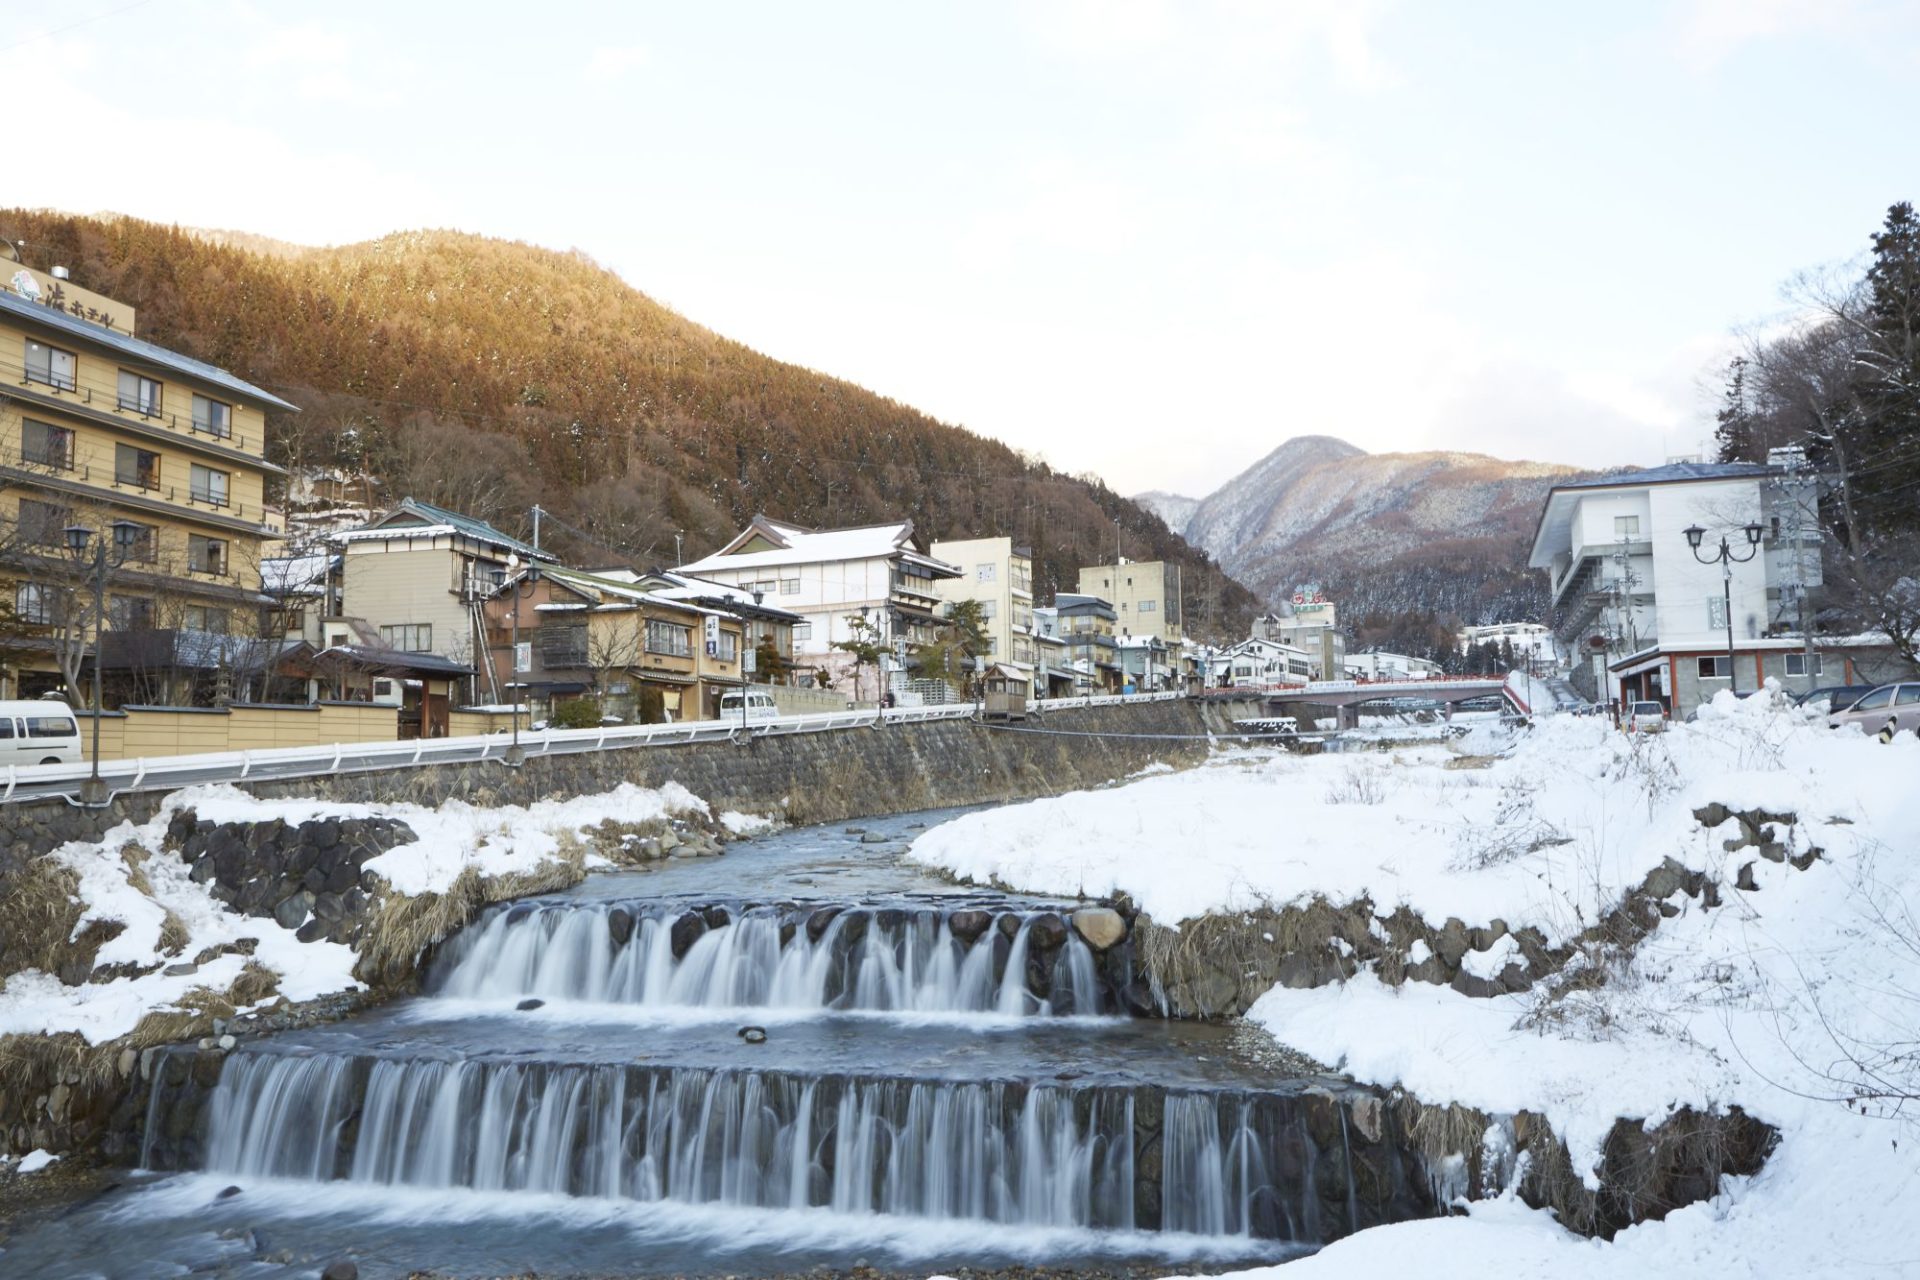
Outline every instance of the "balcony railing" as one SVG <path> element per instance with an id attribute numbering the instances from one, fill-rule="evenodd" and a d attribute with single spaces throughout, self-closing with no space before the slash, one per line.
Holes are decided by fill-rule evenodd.
<path id="1" fill-rule="evenodd" d="M 207 436 L 229 449 L 258 456 L 264 452 L 264 437 L 235 433 L 230 414 L 224 424 L 195 419 L 191 413 L 167 412 L 159 405 L 142 405 L 142 397 L 120 395 L 116 367 L 112 381 L 90 375 L 89 366 L 112 362 L 83 360 L 75 375 L 29 369 L 17 356 L 0 353 L 0 381 L 9 380 L 23 387 L 45 389 L 63 398 L 72 397 L 77 406 L 98 414 L 130 420 L 129 424 L 183 436 Z"/>

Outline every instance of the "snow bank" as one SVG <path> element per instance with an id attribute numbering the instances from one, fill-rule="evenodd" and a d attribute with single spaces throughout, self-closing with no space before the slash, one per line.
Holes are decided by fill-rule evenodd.
<path id="1" fill-rule="evenodd" d="M 96 966 L 122 965 L 147 972 L 69 987 L 37 969 L 15 973 L 0 986 L 0 1034 L 73 1031 L 95 1044 L 129 1034 L 150 1012 L 175 1009 L 196 988 L 225 992 L 250 961 L 241 954 L 223 954 L 187 973 L 167 973 L 209 948 L 255 939 L 251 962 L 276 974 L 279 994 L 297 1002 L 356 988 L 354 950 L 328 940 L 303 943 L 273 919 L 237 914 L 192 880 L 185 862 L 163 845 L 173 815 L 191 808 L 200 818 L 221 823 L 252 823 L 279 818 L 291 825 L 318 819 L 380 816 L 404 821 L 419 838 L 364 863 L 396 892 L 410 896 L 443 892 L 470 868 L 486 878 L 530 872 L 559 855 L 561 841 L 608 820 L 638 823 L 709 813 L 705 802 L 675 782 L 654 790 L 624 784 L 604 794 L 497 808 L 479 808 L 457 801 L 434 809 L 412 804 L 357 804 L 298 799 L 261 799 L 226 784 L 190 788 L 169 796 L 160 812 L 145 824 L 122 823 L 97 842 L 71 842 L 49 855 L 75 873 L 84 909 L 73 936 L 97 921 L 118 921 L 125 927 L 99 949 Z M 732 814 L 745 830 L 760 820 Z"/>
<path id="2" fill-rule="evenodd" d="M 1729 1180 L 1718 1196 L 1600 1242 L 1570 1236 L 1547 1215 L 1506 1200 L 1474 1205 L 1468 1216 L 1369 1230 L 1271 1274 L 1274 1280 L 1387 1273 L 1417 1259 L 1423 1277 L 1550 1274 L 1558 1277 L 1920 1273 L 1906 1218 L 1920 1198 L 1920 1139 L 1896 1095 L 1920 1092 L 1912 1046 L 1920 1033 L 1920 743 L 1907 735 L 1883 745 L 1855 731 L 1834 732 L 1776 697 L 1720 698 L 1693 723 L 1650 738 L 1628 738 L 1597 718 L 1553 716 L 1484 768 L 1426 748 L 1383 759 L 1347 756 L 1246 758 L 1110 789 L 961 817 L 923 834 L 911 856 L 959 874 L 1041 893 L 1127 893 L 1164 923 L 1257 906 L 1369 896 L 1382 916 L 1405 904 L 1435 924 L 1448 916 L 1571 937 L 1667 857 L 1717 878 L 1724 905 L 1709 911 L 1688 899 L 1609 974 L 1608 984 L 1547 1007 L 1540 992 L 1478 1000 L 1419 981 L 1388 987 L 1367 971 L 1343 985 L 1270 991 L 1249 1012 L 1281 1041 L 1360 1079 L 1496 1113 L 1528 1109 L 1547 1115 L 1583 1172 L 1596 1165 L 1602 1138 L 1619 1116 L 1656 1124 L 1677 1109 L 1741 1107 L 1782 1130 L 1782 1144 L 1755 1178 Z M 1805 871 L 1723 847 L 1737 825 L 1703 831 L 1693 812 L 1711 803 L 1797 815 L 1788 852 L 1823 851 Z M 1467 956 L 1467 971 L 1491 978 L 1515 955 L 1499 946 Z M 1754 891 L 1736 888 L 1737 871 L 1751 861 Z"/>

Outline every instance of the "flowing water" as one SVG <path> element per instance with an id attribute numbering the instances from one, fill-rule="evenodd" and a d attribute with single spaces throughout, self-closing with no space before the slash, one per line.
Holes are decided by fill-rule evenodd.
<path id="1" fill-rule="evenodd" d="M 572 893 L 493 909 L 438 951 L 423 996 L 338 1025 L 262 1038 L 229 1055 L 212 1085 L 189 1051 L 161 1059 L 147 1117 L 146 1181 L 0 1253 L 0 1272 L 43 1275 L 308 1274 L 334 1256 L 353 1256 L 365 1277 L 436 1267 L 450 1274 L 773 1274 L 866 1261 L 884 1267 L 1193 1265 L 1283 1260 L 1356 1228 L 1422 1211 L 1422 1176 L 1369 1111 L 1372 1134 L 1356 1140 L 1349 1113 L 1373 1100 L 1340 1081 L 1297 1073 L 1246 1030 L 1131 1016 L 1151 1004 L 1126 942 L 1096 952 L 1070 924 L 1075 905 L 966 892 L 928 881 L 848 834 L 811 830 L 739 845 L 724 859 L 649 875 L 599 876 Z M 138 1257 L 102 1261 L 138 1238 Z"/>

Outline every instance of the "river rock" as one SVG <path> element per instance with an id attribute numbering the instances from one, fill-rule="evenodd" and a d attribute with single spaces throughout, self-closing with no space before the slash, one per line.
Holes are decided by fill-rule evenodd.
<path id="1" fill-rule="evenodd" d="M 731 922 L 731 916 L 726 907 L 716 905 L 708 907 L 705 911 L 704 917 L 709 928 L 713 929 L 726 928 Z"/>
<path id="2" fill-rule="evenodd" d="M 624 946 L 629 940 L 632 934 L 634 922 L 632 914 L 624 908 L 616 907 L 608 911 L 607 920 L 609 933 L 615 945 Z"/>
<path id="3" fill-rule="evenodd" d="M 181 976 L 189 976 L 197 973 L 199 966 L 191 962 L 183 962 L 166 966 L 162 971 L 164 976 L 174 977 Z"/>
<path id="4" fill-rule="evenodd" d="M 866 832 L 860 836 L 860 844 L 876 844 L 887 843 L 890 837 L 883 833 L 877 832 Z"/>
<path id="5" fill-rule="evenodd" d="M 330 1263 L 320 1272 L 321 1280 L 358 1280 L 358 1272 L 357 1265 L 350 1260 L 340 1259 Z"/>
<path id="6" fill-rule="evenodd" d="M 807 919 L 806 929 L 810 941 L 818 942 L 832 922 L 844 909 L 837 906 L 827 906 L 814 911 Z"/>
<path id="7" fill-rule="evenodd" d="M 993 918 L 987 911 L 969 909 L 952 913 L 947 920 L 949 931 L 954 938 L 968 945 L 972 944 L 992 926 Z"/>
<path id="8" fill-rule="evenodd" d="M 1096 951 L 1105 951 L 1126 936 L 1126 923 L 1119 913 L 1109 908 L 1084 908 L 1073 912 L 1071 919 L 1072 925 L 1086 943 Z"/>
<path id="9" fill-rule="evenodd" d="M 311 913 L 314 897 L 312 893 L 303 889 L 282 901 L 274 908 L 273 915 L 277 923 L 288 929 L 297 929 Z"/>
<path id="10" fill-rule="evenodd" d="M 1045 912 L 1033 917 L 1029 924 L 1029 938 L 1030 946 L 1046 950 L 1056 949 L 1065 943 L 1068 933 L 1067 923 L 1056 913 Z"/>
<path id="11" fill-rule="evenodd" d="M 530 997 L 522 1000 L 516 1006 L 516 1011 L 532 1011 L 541 1008 L 545 1003 L 543 999 Z"/>
<path id="12" fill-rule="evenodd" d="M 1010 939 L 1017 935 L 1024 922 L 1020 916 L 1012 913 L 1005 913 L 996 918 L 996 926 L 1001 934 Z"/>
<path id="13" fill-rule="evenodd" d="M 677 919 L 671 927 L 670 942 L 673 955 L 677 958 L 683 957 L 691 946 L 706 932 L 708 927 L 706 919 L 697 911 L 690 911 Z"/>

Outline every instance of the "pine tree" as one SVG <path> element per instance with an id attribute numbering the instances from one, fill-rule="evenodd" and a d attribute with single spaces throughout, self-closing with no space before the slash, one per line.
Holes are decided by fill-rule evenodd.
<path id="1" fill-rule="evenodd" d="M 1920 223 L 1911 204 L 1903 201 L 1890 207 L 1881 231 L 1873 236 L 1873 260 L 1866 277 L 1865 339 L 1855 359 L 1858 418 L 1854 428 L 1856 514 L 1868 530 L 1883 534 L 1920 528 L 1920 382 Z"/>
<path id="2" fill-rule="evenodd" d="M 1718 443 L 1718 462 L 1758 461 L 1753 419 L 1748 402 L 1746 384 L 1747 360 L 1743 357 L 1737 357 L 1729 363 L 1727 384 L 1722 405 L 1716 415 L 1717 423 L 1715 437 Z"/>

